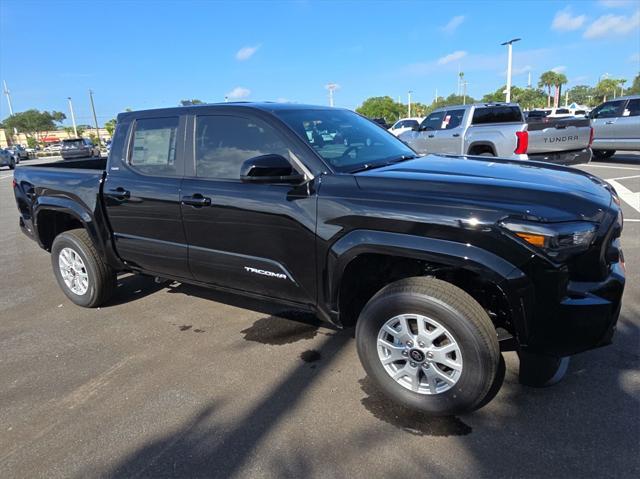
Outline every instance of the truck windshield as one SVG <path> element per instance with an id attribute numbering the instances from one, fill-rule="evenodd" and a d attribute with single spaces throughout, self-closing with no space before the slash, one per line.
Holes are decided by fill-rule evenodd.
<path id="1" fill-rule="evenodd" d="M 369 120 L 353 112 L 347 110 L 313 109 L 275 111 L 276 115 L 292 129 L 305 141 L 328 163 L 338 172 L 347 172 L 361 170 L 366 165 L 368 170 L 372 165 L 384 164 L 401 159 L 411 158 L 416 156 L 415 152 L 395 137 Z"/>

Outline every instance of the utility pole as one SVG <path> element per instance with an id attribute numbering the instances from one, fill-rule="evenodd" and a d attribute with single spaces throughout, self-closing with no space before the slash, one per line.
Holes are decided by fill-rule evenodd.
<path id="1" fill-rule="evenodd" d="M 438 99 L 438 89 L 436 88 L 435 90 L 435 94 L 434 103 L 437 103 Z"/>
<path id="2" fill-rule="evenodd" d="M 410 119 L 411 115 L 411 96 L 412 92 L 410 89 L 408 92 L 408 115 L 407 115 Z"/>
<path id="3" fill-rule="evenodd" d="M 93 114 L 95 125 L 97 139 L 98 145 L 99 147 L 101 144 L 101 142 L 99 134 L 99 128 L 96 114 L 94 102 L 93 97 L 93 91 L 89 88 L 89 93 L 91 106 Z"/>
<path id="4" fill-rule="evenodd" d="M 529 71 L 528 74 L 528 88 L 530 89 L 532 88 L 531 77 L 531 71 Z"/>
<path id="5" fill-rule="evenodd" d="M 3 80 L 4 87 L 4 91 L 3 91 L 6 96 L 7 101 L 10 115 L 11 117 L 13 114 L 13 110 L 10 93 L 5 80 L 4 82 Z"/>
<path id="6" fill-rule="evenodd" d="M 329 103 L 330 107 L 334 107 L 334 91 L 339 88 L 339 85 L 335 83 L 330 83 L 325 86 L 325 87 L 329 92 Z"/>
<path id="7" fill-rule="evenodd" d="M 458 70 L 457 85 L 457 89 L 456 96 L 460 96 L 461 84 L 461 67 L 459 62 L 458 65 Z"/>
<path id="8" fill-rule="evenodd" d="M 77 129 L 76 124 L 74 112 L 72 104 L 72 101 L 71 97 L 68 97 L 68 103 L 72 122 L 74 134 L 74 137 L 78 137 Z"/>
<path id="9" fill-rule="evenodd" d="M 468 82 L 465 80 L 462 81 L 463 95 L 463 105 L 466 105 L 467 85 Z"/>
<path id="10" fill-rule="evenodd" d="M 569 96 L 568 89 L 565 93 L 565 107 L 568 107 Z"/>
<path id="11" fill-rule="evenodd" d="M 508 58 L 507 73 L 506 96 L 506 102 L 510 103 L 511 99 L 512 69 L 512 47 L 513 43 L 522 40 L 519 38 L 515 38 L 501 44 L 503 46 L 507 45 L 508 49 Z"/>

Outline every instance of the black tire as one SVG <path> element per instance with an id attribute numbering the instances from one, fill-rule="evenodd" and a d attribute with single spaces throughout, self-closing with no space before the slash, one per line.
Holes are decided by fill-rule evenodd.
<path id="1" fill-rule="evenodd" d="M 77 305 L 90 308 L 97 307 L 105 303 L 112 296 L 116 282 L 116 273 L 101 258 L 85 229 L 76 229 L 61 233 L 54 239 L 51 251 L 51 258 L 54 274 L 60 287 L 68 298 Z M 88 287 L 85 293 L 81 295 L 73 292 L 67 285 L 62 277 L 59 265 L 60 252 L 65 248 L 70 248 L 82 258 L 88 277 Z"/>
<path id="2" fill-rule="evenodd" d="M 524 385 L 538 388 L 552 386 L 562 380 L 566 374 L 570 360 L 569 356 L 564 357 L 548 356 L 523 351 L 519 351 L 518 354 L 520 360 L 519 377 L 519 382 Z"/>
<path id="3" fill-rule="evenodd" d="M 416 277 L 398 281 L 386 286 L 367 303 L 359 317 L 356 328 L 356 340 L 359 357 L 368 375 L 388 397 L 405 406 L 432 415 L 448 415 L 471 411 L 485 404 L 491 399 L 489 395 L 496 382 L 501 357 L 495 329 L 484 309 L 465 291 L 449 283 L 434 278 Z M 377 341 L 379 330 L 388 320 L 398 315 L 411 313 L 424 315 L 436 321 L 450 332 L 461 349 L 463 367 L 457 382 L 446 391 L 434 394 L 420 394 L 402 386 L 387 373 L 378 356 Z"/>
<path id="4" fill-rule="evenodd" d="M 9 165 L 10 170 L 14 170 L 16 165 L 15 159 L 11 157 Z"/>
<path id="5" fill-rule="evenodd" d="M 610 158 L 614 155 L 616 151 L 614 150 L 594 150 L 592 151 L 593 155 L 593 158 L 597 160 L 605 160 Z"/>

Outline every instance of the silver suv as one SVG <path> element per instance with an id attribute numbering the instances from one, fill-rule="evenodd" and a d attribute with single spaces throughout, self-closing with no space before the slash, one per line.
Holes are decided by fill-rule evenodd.
<path id="1" fill-rule="evenodd" d="M 622 97 L 605 102 L 592 110 L 588 117 L 592 119 L 592 125 L 594 129 L 593 150 L 594 158 L 601 159 L 609 158 L 618 150 L 631 150 L 640 151 L 640 94 L 631 96 Z"/>

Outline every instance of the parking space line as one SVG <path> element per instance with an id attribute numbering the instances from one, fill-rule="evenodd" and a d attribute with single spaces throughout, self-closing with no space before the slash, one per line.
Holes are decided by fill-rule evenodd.
<path id="1" fill-rule="evenodd" d="M 607 180 L 615 189 L 619 197 L 633 208 L 640 213 L 640 193 L 635 193 L 628 189 L 626 187 L 614 180 Z"/>
<path id="2" fill-rule="evenodd" d="M 590 164 L 585 164 L 584 167 L 589 168 L 600 168 L 619 169 L 632 170 L 636 171 L 640 171 L 640 167 L 632 167 L 618 166 L 602 165 L 600 164 L 596 165 L 592 164 L 588 163 Z"/>
<path id="3" fill-rule="evenodd" d="M 633 176 L 620 177 L 614 178 L 609 179 L 611 180 L 623 180 L 636 178 L 640 178 L 640 175 L 635 175 Z M 609 181 L 608 179 L 607 181 Z"/>
<path id="4" fill-rule="evenodd" d="M 11 175 L 1 176 L 0 175 L 0 180 L 13 177 L 12 173 Z"/>

